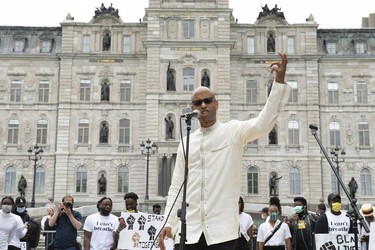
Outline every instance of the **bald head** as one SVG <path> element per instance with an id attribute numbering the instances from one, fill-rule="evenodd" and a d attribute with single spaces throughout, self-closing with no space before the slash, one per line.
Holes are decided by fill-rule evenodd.
<path id="1" fill-rule="evenodd" d="M 215 93 L 209 88 L 204 86 L 201 86 L 197 87 L 194 91 L 192 95 L 191 100 L 195 100 L 195 97 L 198 93 L 203 92 L 207 92 L 211 94 L 211 96 L 215 96 Z"/>

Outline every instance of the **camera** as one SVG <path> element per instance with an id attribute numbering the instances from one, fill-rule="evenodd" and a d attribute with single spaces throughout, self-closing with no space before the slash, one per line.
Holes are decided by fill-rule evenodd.
<path id="1" fill-rule="evenodd" d="M 66 208 L 72 209 L 73 205 L 73 204 L 69 202 L 65 202 L 63 203 Z"/>

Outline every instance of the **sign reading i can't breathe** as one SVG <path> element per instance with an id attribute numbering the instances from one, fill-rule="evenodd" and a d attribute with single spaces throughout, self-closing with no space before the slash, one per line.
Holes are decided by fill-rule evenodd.
<path id="1" fill-rule="evenodd" d="M 355 245 L 355 243 L 354 234 L 315 234 L 316 250 L 356 250 Z"/>
<path id="2" fill-rule="evenodd" d="M 125 219 L 126 225 L 125 229 L 121 231 L 118 243 L 118 249 L 151 249 L 156 250 L 160 249 L 158 245 L 156 237 L 165 221 L 163 220 L 165 219 L 163 215 L 150 214 L 140 213 L 132 213 L 122 212 L 121 216 Z M 166 249 L 169 250 L 173 250 L 174 241 L 170 239 L 165 241 Z"/>

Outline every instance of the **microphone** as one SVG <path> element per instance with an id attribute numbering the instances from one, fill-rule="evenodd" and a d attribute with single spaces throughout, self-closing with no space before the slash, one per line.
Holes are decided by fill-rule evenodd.
<path id="1" fill-rule="evenodd" d="M 309 127 L 312 131 L 313 130 L 317 131 L 318 129 L 317 125 L 313 124 L 310 124 Z"/>
<path id="2" fill-rule="evenodd" d="M 201 112 L 198 110 L 193 110 L 192 112 L 186 113 L 180 116 L 183 118 L 190 119 L 194 118 L 194 117 L 198 119 L 201 115 Z"/>

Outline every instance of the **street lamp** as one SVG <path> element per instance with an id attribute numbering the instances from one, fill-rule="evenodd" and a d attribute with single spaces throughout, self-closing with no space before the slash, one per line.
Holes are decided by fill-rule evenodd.
<path id="1" fill-rule="evenodd" d="M 42 158 L 43 150 L 43 149 L 36 144 L 32 147 L 34 148 L 30 147 L 28 150 L 29 156 L 29 160 L 30 160 L 34 161 L 33 184 L 32 195 L 31 206 L 32 208 L 35 207 L 35 196 L 36 172 L 37 161 L 41 159 Z"/>
<path id="2" fill-rule="evenodd" d="M 149 198 L 148 192 L 149 186 L 149 156 L 155 154 L 156 150 L 157 150 L 157 146 L 155 142 L 150 142 L 152 141 L 148 138 L 146 142 L 146 145 L 142 140 L 142 144 L 141 142 L 140 147 L 142 155 L 146 155 L 146 189 L 145 200 L 148 200 Z"/>
<path id="3" fill-rule="evenodd" d="M 338 175 L 337 178 L 337 192 L 340 196 L 340 192 L 339 173 L 339 163 L 343 162 L 345 161 L 344 157 L 346 153 L 344 149 L 341 150 L 341 154 L 340 153 L 340 149 L 337 145 L 336 148 L 332 149 L 331 150 L 330 154 L 332 155 L 332 161 L 336 163 L 336 170 Z M 341 155 L 341 159 L 339 158 L 340 156 Z"/>

